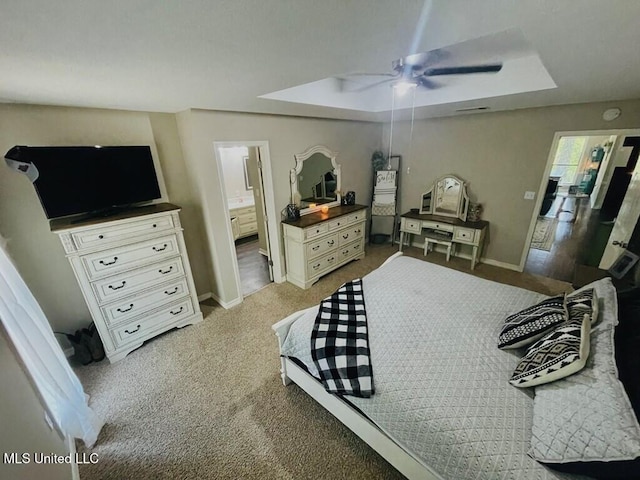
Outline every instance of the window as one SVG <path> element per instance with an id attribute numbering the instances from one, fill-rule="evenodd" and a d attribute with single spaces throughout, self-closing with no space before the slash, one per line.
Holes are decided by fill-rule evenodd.
<path id="1" fill-rule="evenodd" d="M 555 177 L 560 177 L 559 185 L 565 186 L 575 184 L 580 168 L 581 162 L 587 142 L 588 137 L 561 137 L 559 142 L 554 161 L 551 171 L 550 176 Z"/>

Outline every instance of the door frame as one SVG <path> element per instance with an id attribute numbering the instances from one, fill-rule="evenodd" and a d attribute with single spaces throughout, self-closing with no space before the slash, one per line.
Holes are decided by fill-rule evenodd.
<path id="1" fill-rule="evenodd" d="M 591 130 L 569 131 L 560 131 L 555 133 L 553 139 L 549 152 L 547 162 L 540 181 L 538 192 L 531 218 L 530 224 L 520 262 L 519 267 L 519 271 L 524 271 L 527 259 L 530 251 L 530 247 L 535 228 L 536 223 L 547 186 L 548 179 L 554 161 L 560 138 L 568 136 L 602 136 L 607 135 L 630 136 L 640 136 L 640 129 L 609 129 L 607 130 Z"/>
<path id="2" fill-rule="evenodd" d="M 216 167 L 218 171 L 218 187 L 222 193 L 224 210 L 229 211 L 222 164 L 219 154 L 219 148 L 242 147 L 258 147 L 262 166 L 263 186 L 261 193 L 267 214 L 267 234 L 270 251 L 270 259 L 272 263 L 274 282 L 282 284 L 285 280 L 281 258 L 282 258 L 277 234 L 279 225 L 278 221 L 279 217 L 275 205 L 275 197 L 270 155 L 269 141 L 213 141 Z M 230 300 L 229 304 L 234 305 L 241 303 L 244 298 L 241 283 L 238 264 L 236 255 L 233 257 L 233 267 L 238 297 Z M 227 215 L 227 235 L 231 250 L 235 252 L 230 216 Z"/>

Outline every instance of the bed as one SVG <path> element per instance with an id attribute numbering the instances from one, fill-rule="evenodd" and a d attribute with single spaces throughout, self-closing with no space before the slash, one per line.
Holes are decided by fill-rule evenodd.
<path id="1" fill-rule="evenodd" d="M 522 355 L 520 350 L 497 350 L 496 343 L 505 316 L 547 298 L 541 294 L 483 279 L 419 260 L 397 254 L 362 279 L 365 294 L 371 364 L 375 383 L 375 394 L 370 398 L 336 395 L 325 392 L 312 358 L 309 340 L 318 308 L 314 307 L 294 313 L 273 326 L 279 340 L 281 359 L 281 376 L 285 385 L 295 382 L 409 479 L 491 479 L 502 478 L 541 479 L 586 478 L 553 470 L 530 457 L 534 416 L 534 390 L 513 388 L 508 382 Z M 640 429 L 635 418 L 627 418 L 628 428 L 640 446 Z M 635 455 L 625 451 L 626 459 Z"/>

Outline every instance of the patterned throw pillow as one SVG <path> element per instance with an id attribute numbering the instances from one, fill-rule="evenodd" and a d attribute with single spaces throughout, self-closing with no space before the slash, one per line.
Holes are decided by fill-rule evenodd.
<path id="1" fill-rule="evenodd" d="M 514 386 L 524 388 L 551 382 L 568 376 L 579 371 L 585 366 L 589 354 L 591 325 L 590 315 L 574 309 L 574 315 L 564 324 L 546 335 L 530 347 L 516 368 L 509 382 Z"/>
<path id="2" fill-rule="evenodd" d="M 506 318 L 499 336 L 498 348 L 503 349 L 508 349 L 519 348 L 531 344 L 543 336 L 557 326 L 563 323 L 568 319 L 568 315 L 566 307 L 565 294 L 551 297 L 533 306 L 527 308 Z"/>
<path id="3" fill-rule="evenodd" d="M 566 295 L 566 304 L 569 317 L 572 317 L 572 311 L 574 310 L 589 314 L 591 324 L 594 325 L 598 320 L 598 298 L 594 288 L 583 288 Z"/>

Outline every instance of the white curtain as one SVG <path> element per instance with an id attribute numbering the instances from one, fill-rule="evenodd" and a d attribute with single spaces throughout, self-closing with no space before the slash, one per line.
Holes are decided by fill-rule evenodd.
<path id="1" fill-rule="evenodd" d="M 0 235 L 0 319 L 17 351 L 26 367 L 60 430 L 70 437 L 82 439 L 87 446 L 93 446 L 104 423 L 87 404 L 88 399 L 78 379 L 68 363 L 43 312 L 11 261 L 6 250 L 6 243 Z"/>

